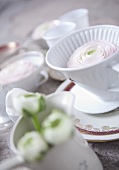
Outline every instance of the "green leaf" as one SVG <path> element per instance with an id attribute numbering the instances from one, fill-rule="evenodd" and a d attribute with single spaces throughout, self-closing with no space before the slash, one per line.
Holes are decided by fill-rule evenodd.
<path id="1" fill-rule="evenodd" d="M 23 96 L 27 98 L 30 97 L 36 97 L 36 95 L 34 94 L 26 94 Z"/>
<path id="2" fill-rule="evenodd" d="M 32 117 L 33 114 L 27 110 L 25 109 L 23 109 L 22 112 L 23 112 L 23 116 L 26 117 Z"/>
<path id="3" fill-rule="evenodd" d="M 42 95 L 39 99 L 39 112 L 40 112 L 44 110 L 45 110 L 46 106 L 46 101 L 44 97 Z"/>

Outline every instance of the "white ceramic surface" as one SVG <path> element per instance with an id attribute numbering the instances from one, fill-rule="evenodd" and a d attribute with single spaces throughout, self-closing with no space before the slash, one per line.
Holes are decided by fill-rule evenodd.
<path id="1" fill-rule="evenodd" d="M 49 75 L 52 79 L 60 81 L 64 81 L 66 78 L 64 75 L 57 71 L 50 68 L 49 69 Z"/>
<path id="2" fill-rule="evenodd" d="M 37 26 L 33 31 L 31 34 L 31 38 L 33 41 L 34 39 L 36 43 L 40 46 L 42 47 L 40 48 L 47 49 L 48 49 L 48 46 L 46 42 L 43 38 L 43 34 L 49 29 L 55 27 L 53 26 L 59 25 L 60 21 L 56 20 L 50 20 L 52 21 L 47 21 L 38 25 Z"/>
<path id="3" fill-rule="evenodd" d="M 59 39 L 60 39 L 67 34 L 68 34 L 74 31 L 75 29 L 75 24 L 71 22 L 60 22 L 60 23 L 52 28 L 51 28 L 46 31 L 45 32 L 43 35 L 43 37 L 47 43 L 50 49 Z"/>
<path id="4" fill-rule="evenodd" d="M 25 162 L 25 161 L 20 155 L 16 147 L 18 141 L 24 134 L 26 132 L 33 129 L 33 127 L 31 123 L 28 119 L 21 117 L 16 123 L 12 131 L 10 139 L 11 147 L 11 148 L 17 155 L 17 157 L 2 164 L 1 165 L 2 170 L 6 170 L 15 167 L 13 166 L 18 166 L 23 165 L 30 168 L 30 169 L 37 170 L 41 169 L 44 170 L 48 169 L 51 170 L 56 170 L 54 169 L 61 170 L 70 170 L 74 169 L 77 170 L 81 170 L 85 168 L 86 167 L 90 170 L 96 169 L 97 170 L 103 170 L 102 165 L 98 158 L 91 148 L 90 148 L 88 144 L 77 131 L 75 132 L 73 137 L 66 142 L 52 148 L 44 158 L 41 162 L 37 163 L 30 164 Z M 72 114 L 73 104 L 74 98 L 72 94 L 67 92 L 58 93 L 52 94 L 47 97 L 48 104 L 46 110 L 39 115 L 40 121 L 42 121 L 46 115 L 48 115 L 50 111 L 54 108 L 58 108 L 62 110 L 68 114 Z"/>
<path id="5" fill-rule="evenodd" d="M 7 114 L 11 120 L 15 123 L 20 116 L 20 113 L 16 112 L 17 111 L 13 109 L 13 97 L 17 95 L 21 95 L 27 92 L 25 91 L 27 90 L 25 90 L 18 88 L 14 88 L 10 90 L 6 93 L 5 103 L 6 109 Z"/>
<path id="6" fill-rule="evenodd" d="M 6 95 L 9 90 L 7 87 L 3 86 L 0 85 L 0 133 L 1 133 L 5 130 L 9 128 L 13 125 L 12 122 L 9 117 L 7 113 L 6 112 L 5 105 L 5 101 Z"/>
<path id="7" fill-rule="evenodd" d="M 89 25 L 89 19 L 88 12 L 89 14 L 88 9 L 80 8 L 81 9 L 76 9 L 68 12 L 59 17 L 60 22 L 61 21 L 68 22 L 74 22 L 76 25 L 76 30 L 90 26 Z"/>
<path id="8" fill-rule="evenodd" d="M 18 55 L 16 55 L 13 57 L 12 57 L 1 64 L 0 67 L 2 69 L 4 68 L 15 61 L 17 61 L 23 59 L 31 62 L 36 68 L 36 69 L 33 73 L 22 79 L 16 80 L 18 81 L 10 82 L 6 84 L 5 85 L 11 88 L 16 88 L 14 87 L 23 88 L 25 90 L 31 91 L 35 91 L 38 87 L 39 86 L 43 83 L 47 81 L 48 77 L 48 75 L 44 70 L 43 72 L 43 67 L 45 63 L 44 56 L 42 53 L 34 51 L 30 51 L 28 52 L 24 52 Z"/>
<path id="9" fill-rule="evenodd" d="M 113 110 L 119 106 L 119 101 L 115 100 L 117 101 L 103 101 L 98 98 L 94 95 L 88 91 L 84 89 L 78 85 L 76 85 L 69 91 L 73 94 L 74 94 L 76 99 L 74 104 L 74 108 L 82 112 L 97 115 L 95 114 L 100 114 L 111 111 L 112 110 Z M 71 81 L 67 80 L 56 90 L 59 91 L 65 86 L 65 84 L 69 85 Z"/>
<path id="10" fill-rule="evenodd" d="M 117 26 L 105 25 L 98 25 L 100 26 L 95 26 L 80 30 L 71 34 L 66 36 L 59 41 L 48 51 L 46 59 L 47 64 L 53 69 L 62 72 L 65 76 L 65 77 L 70 79 L 75 82 L 81 87 L 91 92 L 102 100 L 106 101 L 110 101 L 119 100 L 119 80 L 118 76 L 119 72 L 119 52 L 118 52 L 96 64 L 83 68 L 67 68 L 67 63 L 69 59 L 69 58 L 76 49 L 80 46 L 92 40 L 106 40 L 113 43 L 118 46 L 119 45 L 118 41 L 119 37 L 119 27 Z"/>
<path id="11" fill-rule="evenodd" d="M 73 122 L 74 120 L 74 125 L 79 128 L 80 129 L 78 129 L 85 139 L 89 141 L 99 142 L 103 142 L 115 140 L 119 139 L 119 122 L 118 124 L 119 116 L 119 108 L 118 108 L 113 111 L 107 112 L 109 113 L 90 115 L 92 114 L 87 114 L 78 110 L 74 108 L 74 113 L 72 114 Z M 72 81 L 66 80 L 57 88 L 56 92 L 61 92 L 65 90 L 68 86 L 70 92 L 75 95 L 73 90 L 73 88 L 74 90 L 76 85 L 72 86 L 72 88 L 70 88 L 71 82 Z M 75 107 L 75 102 L 74 105 Z"/>
<path id="12" fill-rule="evenodd" d="M 82 133 L 82 134 L 84 138 L 85 139 L 89 141 L 100 142 L 105 142 L 109 141 L 118 140 L 119 138 L 119 126 L 118 122 L 119 118 L 119 109 L 116 110 L 108 113 L 97 115 L 91 115 L 80 112 L 77 110 L 76 109 L 73 117 L 74 123 L 75 126 L 79 128 L 79 132 Z"/>

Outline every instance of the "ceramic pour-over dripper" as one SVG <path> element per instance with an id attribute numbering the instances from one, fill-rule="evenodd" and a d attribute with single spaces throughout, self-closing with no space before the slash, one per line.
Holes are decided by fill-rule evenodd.
<path id="1" fill-rule="evenodd" d="M 10 139 L 11 147 L 11 149 L 15 152 L 17 156 L 14 158 L 7 160 L 1 164 L 1 169 L 4 170 L 12 169 L 14 167 L 24 166 L 34 170 L 40 170 L 38 169 L 44 170 L 48 169 L 49 170 L 73 170 L 71 169 L 80 170 L 87 168 L 88 170 L 92 170 L 94 169 L 99 170 L 103 170 L 102 165 L 100 161 L 96 155 L 93 151 L 89 146 L 87 142 L 83 139 L 80 133 L 76 131 L 74 131 L 74 135 L 70 139 L 65 142 L 55 146 L 49 150 L 47 154 L 44 156 L 42 160 L 36 163 L 29 163 L 26 161 L 24 159 L 20 154 L 17 148 L 17 144 L 19 140 L 26 132 L 31 131 L 34 129 L 32 124 L 27 118 L 21 117 L 20 117 L 13 128 Z M 47 105 L 46 110 L 42 112 L 39 116 L 39 121 L 42 122 L 42 121 L 50 112 L 53 108 L 56 108 L 61 110 L 67 113 L 68 114 L 72 114 L 73 110 L 74 96 L 70 93 L 66 92 L 62 92 L 60 93 L 55 93 L 48 96 L 46 100 L 47 100 Z"/>
<path id="2" fill-rule="evenodd" d="M 53 69 L 54 69 L 60 72 L 68 78 L 73 81 L 79 86 L 81 87 L 95 96 L 98 104 L 98 100 L 102 101 L 107 102 L 107 105 L 110 101 L 111 105 L 111 106 L 109 110 L 108 109 L 105 111 L 109 111 L 114 109 L 118 107 L 119 105 L 119 80 L 118 76 L 119 72 L 119 52 L 114 53 L 114 54 L 99 62 L 90 66 L 88 66 L 84 68 L 67 68 L 67 63 L 69 59 L 73 53 L 77 48 L 90 41 L 95 40 L 105 40 L 119 46 L 118 42 L 119 36 L 119 27 L 117 26 L 105 25 L 98 25 L 100 26 L 95 26 L 84 29 L 82 29 L 78 31 L 66 36 L 59 41 L 48 51 L 46 59 L 47 64 Z"/>

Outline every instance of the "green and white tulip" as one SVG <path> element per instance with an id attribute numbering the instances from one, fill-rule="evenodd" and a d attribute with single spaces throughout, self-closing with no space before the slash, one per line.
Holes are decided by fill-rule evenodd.
<path id="1" fill-rule="evenodd" d="M 44 138 L 46 141 L 48 143 L 52 145 L 56 145 L 66 141 L 70 138 L 74 129 L 73 128 L 73 124 L 71 118 L 67 115 L 61 111 L 59 110 L 53 110 L 51 114 L 45 119 L 42 125 L 43 129 L 43 134 Z"/>
<path id="2" fill-rule="evenodd" d="M 33 131 L 31 132 L 29 132 L 24 135 L 19 141 L 17 145 L 17 147 L 22 157 L 29 162 L 33 162 L 36 161 L 41 160 L 44 155 L 47 151 L 48 150 L 48 146 L 44 139 L 43 138 L 40 134 L 39 132 Z"/>
<path id="3" fill-rule="evenodd" d="M 37 114 L 45 109 L 46 105 L 45 98 L 45 96 L 39 93 L 31 93 L 25 92 L 27 93 L 21 94 L 14 96 L 13 101 L 13 106 L 16 111 L 27 117 L 31 117 L 35 114 Z"/>

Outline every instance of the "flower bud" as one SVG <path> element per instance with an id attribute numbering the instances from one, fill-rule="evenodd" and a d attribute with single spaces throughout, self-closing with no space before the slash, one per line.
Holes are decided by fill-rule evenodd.
<path id="1" fill-rule="evenodd" d="M 31 117 L 35 114 L 37 114 L 42 111 L 46 108 L 46 105 L 45 96 L 39 93 L 30 93 L 26 92 L 26 93 L 19 95 L 14 96 L 13 101 L 13 106 L 16 111 L 20 113 L 26 117 Z"/>
<path id="2" fill-rule="evenodd" d="M 40 133 L 33 131 L 32 132 L 26 133 L 19 141 L 17 145 L 17 147 L 21 155 L 21 157 L 22 155 L 24 159 L 30 162 L 37 161 L 37 160 L 41 160 L 43 156 L 47 151 L 48 150 L 48 146 L 46 142 L 44 140 L 40 134 Z"/>
<path id="3" fill-rule="evenodd" d="M 74 130 L 72 121 L 70 117 L 61 111 L 57 110 L 53 110 L 51 114 L 45 119 L 42 125 L 43 129 L 44 129 L 43 132 L 44 139 L 50 144 L 52 145 L 56 145 L 66 141 L 67 140 L 71 137 L 73 130 Z"/>

